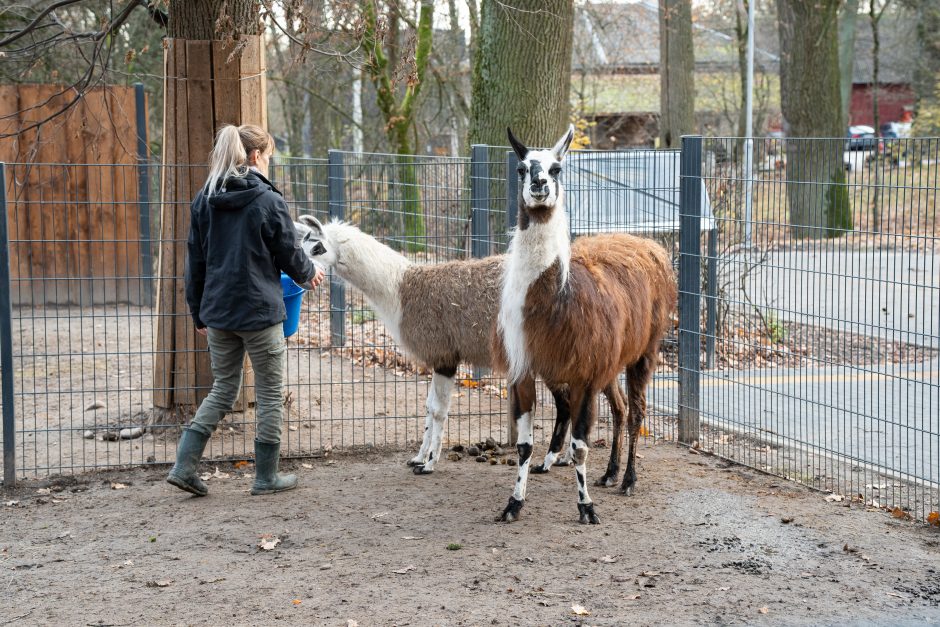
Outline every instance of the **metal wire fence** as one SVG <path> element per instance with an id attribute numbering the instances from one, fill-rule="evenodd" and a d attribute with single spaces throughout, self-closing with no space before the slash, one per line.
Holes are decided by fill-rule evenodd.
<path id="1" fill-rule="evenodd" d="M 12 298 L 2 322 L 9 325 L 9 350 L 5 350 L 3 412 L 11 427 L 5 431 L 5 481 L 119 466 L 173 461 L 179 425 L 194 411 L 191 405 L 170 412 L 157 407 L 156 398 L 171 388 L 180 397 L 199 398 L 209 383 L 198 376 L 180 377 L 178 370 L 205 358 L 205 345 L 191 331 L 172 348 L 174 361 L 160 336 L 189 324 L 180 291 L 182 263 L 169 273 L 159 256 L 177 256 L 186 234 L 160 228 L 188 210 L 188 201 L 159 204 L 161 180 L 200 181 L 206 169 L 200 166 L 160 166 L 142 162 L 135 166 L 100 164 L 5 164 L 5 219 L 11 273 L 7 283 Z M 270 172 L 293 213 L 349 221 L 418 264 L 504 253 L 515 206 L 515 159 L 506 148 L 476 146 L 470 159 L 331 152 L 328 159 L 276 159 Z M 421 435 L 430 373 L 404 355 L 362 297 L 333 276 L 320 290 L 305 294 L 300 329 L 288 342 L 283 455 L 298 456 L 365 446 L 415 446 Z M 460 370 L 446 435 L 448 442 L 506 441 L 508 431 L 505 383 L 487 371 Z M 587 166 L 569 170 L 565 183 L 572 194 L 590 190 L 590 206 L 604 214 L 605 220 L 578 218 L 578 235 L 594 230 L 631 230 L 630 200 L 609 171 Z M 254 428 L 252 377 L 248 373 L 239 407 L 223 421 L 206 454 L 233 459 L 251 457 Z M 547 443 L 554 417 L 551 395 L 542 389 L 535 433 Z M 665 410 L 649 427 L 672 438 L 675 410 Z M 609 409 L 603 404 L 595 441 L 609 438 Z M 664 366 L 662 384 L 675 386 L 673 367 Z M 678 212 L 677 198 L 671 196 L 669 212 Z M 616 160 L 617 153 L 603 153 L 603 159 Z M 630 185 L 649 184 L 636 178 Z"/>
<path id="2" fill-rule="evenodd" d="M 687 139 L 682 151 L 689 156 L 687 178 L 704 181 L 715 222 L 714 238 L 684 242 L 682 260 L 688 279 L 680 289 L 687 317 L 681 324 L 683 372 L 680 377 L 693 382 L 679 400 L 680 420 L 702 447 L 727 458 L 834 494 L 831 498 L 894 511 L 896 517 L 921 519 L 940 509 L 940 271 L 937 253 L 939 147 L 937 140 L 898 140 L 856 151 L 842 139 L 759 141 L 752 175 L 742 165 L 743 140 L 733 138 Z M 694 224 L 700 210 L 691 198 L 681 218 Z M 711 306 L 713 325 L 698 317 L 699 303 Z M 713 283 L 713 294 L 703 296 L 701 286 Z"/>
<path id="3" fill-rule="evenodd" d="M 743 139 L 687 139 L 682 151 L 572 152 L 563 175 L 573 237 L 609 231 L 637 232 L 657 239 L 674 253 L 680 287 L 678 333 L 666 339 L 651 393 L 649 430 L 656 436 L 692 443 L 727 458 L 875 507 L 899 508 L 896 515 L 919 518 L 940 509 L 940 289 L 937 256 L 937 188 L 940 145 L 936 140 L 896 140 L 873 150 L 846 150 L 844 140 L 761 140 L 755 144 L 752 175 L 743 166 Z M 160 275 L 159 256 L 183 244 L 180 237 L 161 237 L 161 223 L 189 207 L 158 202 L 161 179 L 200 178 L 203 168 L 138 165 L 6 164 L 2 237 L 11 263 L 0 265 L 0 329 L 3 353 L 4 480 L 119 466 L 173 461 L 179 424 L 193 410 L 153 412 L 154 395 L 170 385 L 158 339 L 162 325 L 188 316 L 183 308 L 159 301 L 181 277 Z M 515 218 L 515 156 L 504 147 L 476 146 L 468 159 L 331 152 L 328 159 L 276 159 L 271 173 L 294 214 L 350 221 L 418 264 L 503 253 Z M 421 436 L 430 373 L 404 356 L 362 297 L 333 276 L 321 289 L 305 295 L 299 332 L 289 340 L 284 453 L 295 457 L 336 448 L 414 446 Z M 485 371 L 462 369 L 445 438 L 452 444 L 507 439 L 505 383 Z M 251 457 L 254 425 L 250 375 L 242 405 L 225 419 L 207 454 L 232 459 Z M 541 390 L 535 437 L 546 443 L 555 417 L 550 394 Z M 609 438 L 609 411 L 601 400 L 597 440 Z M 176 351 L 196 359 L 206 350 L 195 337 Z M 197 393 L 208 383 L 193 378 L 190 391 Z"/>

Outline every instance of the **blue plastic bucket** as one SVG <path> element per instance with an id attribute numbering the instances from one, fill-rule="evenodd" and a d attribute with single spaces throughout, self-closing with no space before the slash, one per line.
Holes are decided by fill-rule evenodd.
<path id="1" fill-rule="evenodd" d="M 284 334 L 284 338 L 289 337 L 296 333 L 298 329 L 303 294 L 306 290 L 298 285 L 286 274 L 281 272 L 281 283 L 287 315 L 287 317 L 283 324 Z"/>

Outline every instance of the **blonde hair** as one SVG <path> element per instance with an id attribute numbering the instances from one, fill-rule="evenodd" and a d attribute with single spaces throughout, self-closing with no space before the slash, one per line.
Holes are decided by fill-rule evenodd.
<path id="1" fill-rule="evenodd" d="M 221 181 L 231 177 L 244 177 L 248 171 L 248 154 L 257 149 L 263 154 L 273 147 L 274 142 L 272 136 L 262 128 L 254 125 L 242 125 L 237 127 L 233 125 L 225 125 L 219 129 L 209 160 L 209 170 L 206 186 L 207 190 L 206 197 L 210 197 L 217 192 Z"/>

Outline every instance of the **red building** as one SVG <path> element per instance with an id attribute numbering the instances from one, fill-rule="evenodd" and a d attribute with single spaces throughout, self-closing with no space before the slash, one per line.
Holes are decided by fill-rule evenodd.
<path id="1" fill-rule="evenodd" d="M 916 37 L 911 34 L 916 30 L 909 15 L 904 10 L 886 15 L 880 22 L 879 81 L 878 97 L 879 123 L 909 121 L 915 102 L 915 95 L 912 86 L 913 74 L 918 54 Z M 871 31 L 867 19 L 858 16 L 853 81 L 849 112 L 849 124 L 873 126 L 873 52 Z"/>

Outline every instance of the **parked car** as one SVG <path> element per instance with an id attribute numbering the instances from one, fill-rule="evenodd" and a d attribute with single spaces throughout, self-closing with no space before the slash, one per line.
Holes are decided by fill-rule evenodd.
<path id="1" fill-rule="evenodd" d="M 874 150 L 878 147 L 878 140 L 872 127 L 861 125 L 856 125 L 848 128 L 845 150 L 850 151 L 865 150 L 869 151 Z"/>

